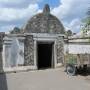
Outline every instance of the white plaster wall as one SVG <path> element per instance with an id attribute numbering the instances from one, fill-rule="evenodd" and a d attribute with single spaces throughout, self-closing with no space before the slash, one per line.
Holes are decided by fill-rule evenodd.
<path id="1" fill-rule="evenodd" d="M 76 45 L 72 44 L 69 44 L 68 47 L 69 53 L 72 54 L 90 54 L 90 45 L 81 45 L 77 44 L 79 45 L 75 44 Z"/>
<path id="2" fill-rule="evenodd" d="M 73 44 L 75 43 L 71 44 L 73 43 L 66 44 L 65 42 L 64 47 L 64 53 L 65 55 L 68 51 L 69 54 L 90 54 L 90 44 L 85 43 L 87 44 L 75 44 L 77 43 Z"/>
<path id="3" fill-rule="evenodd" d="M 13 37 L 11 41 L 9 39 L 4 41 L 4 46 L 3 53 L 3 57 L 4 67 L 8 68 L 13 67 L 17 67 L 19 65 L 23 65 L 24 63 L 24 42 L 23 42 L 17 38 L 15 37 Z"/>

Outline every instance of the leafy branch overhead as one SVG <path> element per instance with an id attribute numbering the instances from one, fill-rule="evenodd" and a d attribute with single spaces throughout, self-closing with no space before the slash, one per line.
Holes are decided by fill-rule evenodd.
<path id="1" fill-rule="evenodd" d="M 90 31 L 90 7 L 87 11 L 86 16 L 82 21 L 83 24 L 81 30 L 82 32 L 83 30 L 83 34 L 87 34 L 88 31 Z"/>

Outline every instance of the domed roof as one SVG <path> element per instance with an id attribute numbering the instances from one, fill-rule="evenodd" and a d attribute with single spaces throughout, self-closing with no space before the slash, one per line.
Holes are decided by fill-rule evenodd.
<path id="1" fill-rule="evenodd" d="M 36 15 L 31 18 L 24 27 L 23 30 L 24 33 L 47 33 L 60 34 L 64 34 L 65 30 L 64 32 L 64 28 L 61 22 L 54 16 L 50 14 L 50 10 L 49 5 L 46 4 L 43 10 L 43 12 Z"/>

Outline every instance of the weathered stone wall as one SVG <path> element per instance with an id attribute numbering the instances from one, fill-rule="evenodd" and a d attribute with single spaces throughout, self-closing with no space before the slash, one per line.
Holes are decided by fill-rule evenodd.
<path id="1" fill-rule="evenodd" d="M 62 37 L 58 37 L 57 40 L 56 48 L 57 56 L 57 63 L 63 63 L 64 59 L 64 47 L 63 38 Z"/>
<path id="2" fill-rule="evenodd" d="M 39 13 L 41 14 L 38 14 L 30 19 L 27 23 L 25 27 L 24 28 L 24 33 L 48 33 L 59 34 L 57 33 L 61 34 L 64 34 L 64 28 L 61 22 L 54 16 L 50 14 L 48 15 L 44 15 L 43 13 Z"/>
<path id="3" fill-rule="evenodd" d="M 47 33 L 60 34 L 64 34 L 65 32 L 64 27 L 57 17 L 52 15 L 51 13 L 50 15 L 50 10 L 49 5 L 45 5 L 45 6 L 42 13 L 37 14 L 31 18 L 30 19 L 23 28 L 21 32 L 26 33 Z"/>
<path id="4" fill-rule="evenodd" d="M 25 63 L 24 61 L 25 66 L 27 66 L 32 65 L 30 66 L 34 65 L 34 45 L 33 36 L 31 35 L 30 35 L 26 36 L 26 37 L 24 45 L 24 53 Z"/>
<path id="5" fill-rule="evenodd" d="M 2 56 L 3 44 L 3 38 L 5 33 L 0 33 L 0 71 L 4 70 L 3 69 L 2 58 Z"/>

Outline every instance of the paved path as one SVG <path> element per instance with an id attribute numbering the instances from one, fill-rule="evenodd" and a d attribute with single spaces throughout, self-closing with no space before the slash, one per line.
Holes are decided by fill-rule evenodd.
<path id="1" fill-rule="evenodd" d="M 87 80 L 87 78 L 83 76 L 69 76 L 65 73 L 63 68 L 59 68 L 61 69 L 51 69 L 47 70 L 31 71 L 27 72 L 11 73 L 10 75 L 10 73 L 6 75 L 0 75 L 0 90 L 90 90 L 90 80 Z M 1 85 L 1 81 L 2 83 L 4 85 Z M 3 82 L 2 80 L 3 78 Z"/>

